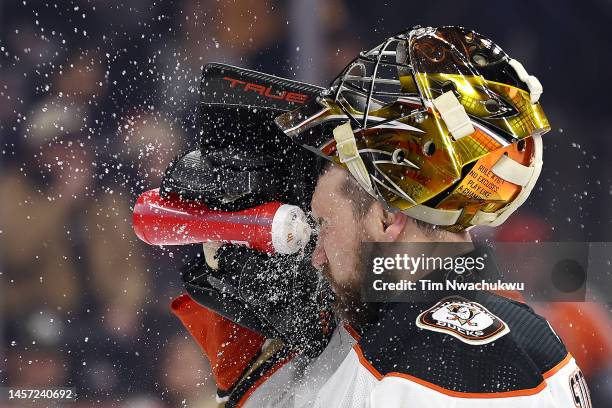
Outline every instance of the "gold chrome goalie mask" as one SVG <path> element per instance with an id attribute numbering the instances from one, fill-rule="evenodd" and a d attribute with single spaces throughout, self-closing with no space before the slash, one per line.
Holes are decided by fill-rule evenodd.
<path id="1" fill-rule="evenodd" d="M 538 101 L 543 87 L 518 61 L 512 59 L 490 40 L 473 31 L 458 27 L 436 28 L 417 28 L 394 36 L 352 61 L 329 88 L 301 108 L 278 117 L 275 122 L 288 135 L 307 148 L 345 167 L 368 192 L 380 200 L 391 210 L 400 210 L 414 218 L 456 231 L 475 225 L 499 225 L 526 200 L 540 173 L 542 149 L 541 135 L 550 130 L 548 121 Z"/>

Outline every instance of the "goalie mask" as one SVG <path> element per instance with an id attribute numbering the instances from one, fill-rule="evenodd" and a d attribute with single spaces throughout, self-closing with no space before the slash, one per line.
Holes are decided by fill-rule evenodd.
<path id="1" fill-rule="evenodd" d="M 345 167 L 366 190 L 393 211 L 399 210 L 414 218 L 455 231 L 475 225 L 499 225 L 526 200 L 539 175 L 542 163 L 542 135 L 551 129 L 539 102 L 542 86 L 535 76 L 529 75 L 521 63 L 509 57 L 492 41 L 473 31 L 458 27 L 436 28 L 417 28 L 391 37 L 370 51 L 364 52 L 348 65 L 332 85 L 302 107 L 278 117 L 275 122 L 285 133 L 310 150 Z"/>

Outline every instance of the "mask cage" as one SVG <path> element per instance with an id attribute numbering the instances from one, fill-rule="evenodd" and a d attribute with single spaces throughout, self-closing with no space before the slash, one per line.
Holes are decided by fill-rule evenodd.
<path id="1" fill-rule="evenodd" d="M 374 127 L 422 113 L 426 111 L 426 105 L 420 92 L 412 93 L 403 91 L 399 76 L 411 75 L 416 84 L 413 67 L 407 63 L 408 57 L 407 49 L 408 39 L 408 34 L 400 34 L 389 38 L 371 50 L 363 52 L 345 68 L 343 72 L 333 81 L 331 90 L 335 101 L 340 108 L 350 119 L 354 127 L 362 130 Z M 395 104 L 399 101 L 408 103 Z M 379 111 L 381 116 L 376 115 Z"/>

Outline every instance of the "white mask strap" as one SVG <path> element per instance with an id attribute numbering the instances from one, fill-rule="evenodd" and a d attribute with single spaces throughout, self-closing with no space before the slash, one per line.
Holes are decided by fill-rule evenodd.
<path id="1" fill-rule="evenodd" d="M 339 158 L 341 163 L 345 164 L 347 168 L 353 176 L 368 193 L 373 194 L 373 190 L 370 177 L 366 167 L 358 151 L 353 131 L 349 123 L 347 122 L 334 128 L 333 133 Z"/>
<path id="2" fill-rule="evenodd" d="M 510 59 L 509 64 L 515 71 L 520 80 L 526 83 L 529 89 L 531 102 L 533 104 L 537 103 L 540 97 L 543 92 L 543 88 L 538 78 L 532 75 L 529 75 L 523 65 L 518 61 L 514 59 Z"/>
<path id="3" fill-rule="evenodd" d="M 475 132 L 475 130 L 464 108 L 455 95 L 453 91 L 448 91 L 433 100 L 433 104 L 440 114 L 454 140 L 458 140 Z"/>

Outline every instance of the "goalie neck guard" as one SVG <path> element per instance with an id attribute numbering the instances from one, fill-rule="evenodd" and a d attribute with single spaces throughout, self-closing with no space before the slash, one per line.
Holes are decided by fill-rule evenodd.
<path id="1" fill-rule="evenodd" d="M 399 210 L 414 218 L 458 232 L 473 225 L 499 225 L 526 200 L 540 173 L 542 150 L 541 136 L 551 129 L 539 102 L 542 86 L 535 76 L 529 75 L 521 63 L 512 59 L 490 40 L 474 31 L 451 26 L 436 28 L 416 28 L 391 37 L 370 51 L 364 52 L 347 66 L 331 85 L 302 107 L 278 117 L 275 122 L 283 132 L 308 149 L 345 167 L 367 191 L 393 211 Z"/>

